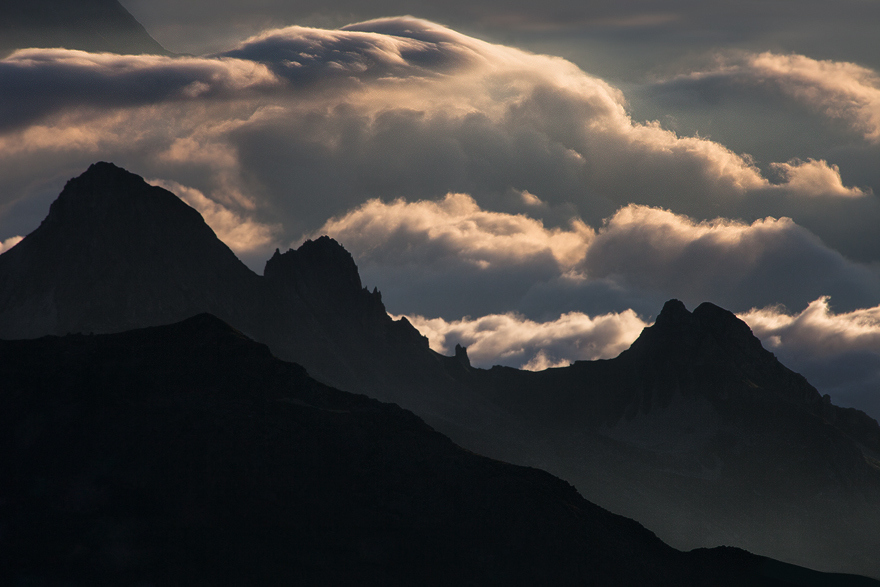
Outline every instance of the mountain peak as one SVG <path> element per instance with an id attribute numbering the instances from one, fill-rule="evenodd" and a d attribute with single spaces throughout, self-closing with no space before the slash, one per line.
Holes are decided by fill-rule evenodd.
<path id="1" fill-rule="evenodd" d="M 676 345 L 682 348 L 694 348 L 706 350 L 708 346 L 719 346 L 725 348 L 735 348 L 742 352 L 754 355 L 771 355 L 754 335 L 748 325 L 731 312 L 709 302 L 702 303 L 691 313 L 680 300 L 672 299 L 665 303 L 653 326 L 645 330 L 641 338 L 660 339 L 670 344 L 674 339 Z"/>
<path id="2" fill-rule="evenodd" d="M 656 320 L 654 324 L 662 327 L 667 326 L 680 326 L 691 323 L 693 319 L 692 315 L 681 301 L 677 299 L 671 299 L 666 302 Z"/>
<path id="3" fill-rule="evenodd" d="M 270 279 L 277 279 L 284 275 L 295 276 L 298 280 L 306 282 L 321 281 L 337 291 L 359 292 L 362 288 L 358 269 L 351 254 L 339 243 L 328 236 L 322 236 L 314 240 L 307 240 L 296 250 L 291 249 L 281 254 L 277 249 L 272 258 L 267 261 L 264 271 L 264 276 Z"/>
<path id="4" fill-rule="evenodd" d="M 166 225 L 182 230 L 199 232 L 202 237 L 216 239 L 199 214 L 173 194 L 162 188 L 150 185 L 141 177 L 111 163 L 102 161 L 93 164 L 81 175 L 68 181 L 59 196 L 51 206 L 49 214 L 43 224 L 63 228 L 64 232 L 89 233 L 100 224 L 112 223 L 111 232 L 125 226 L 139 225 L 145 230 L 159 235 L 167 230 Z M 130 235 L 129 240 L 134 237 L 148 235 Z"/>
<path id="5" fill-rule="evenodd" d="M 227 321 L 240 314 L 223 290 L 238 288 L 248 289 L 256 277 L 211 230 L 199 213 L 169 191 L 146 183 L 143 178 L 106 161 L 91 165 L 83 174 L 68 181 L 40 226 L 0 259 L 0 336 L 19 337 L 72 332 L 112 332 L 145 325 L 168 323 L 202 311 L 211 311 Z M 204 301 L 200 292 L 211 292 Z"/>

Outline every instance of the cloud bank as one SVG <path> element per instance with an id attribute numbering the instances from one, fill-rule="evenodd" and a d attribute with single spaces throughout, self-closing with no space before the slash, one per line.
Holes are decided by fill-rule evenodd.
<path id="1" fill-rule="evenodd" d="M 475 319 L 465 318 L 455 321 L 417 316 L 407 316 L 408 320 L 428 338 L 433 350 L 451 355 L 456 344 L 467 347 L 469 358 L 473 366 L 484 367 L 500 364 L 531 370 L 537 370 L 568 365 L 575 360 L 590 360 L 612 358 L 630 346 L 647 324 L 630 310 L 617 314 L 607 314 L 593 317 L 577 312 L 563 314 L 553 321 L 536 322 L 513 313 L 488 315 Z"/>
<path id="2" fill-rule="evenodd" d="M 540 283 L 545 297 L 549 288 L 587 289 L 612 284 L 624 291 L 641 291 L 645 297 L 656 299 L 680 298 L 693 306 L 704 300 L 716 300 L 727 308 L 745 309 L 769 300 L 800 308 L 822 295 L 833 295 L 851 308 L 880 294 L 880 278 L 876 270 L 848 260 L 789 218 L 767 218 L 748 223 L 723 218 L 702 222 L 664 209 L 631 204 L 618 210 L 595 229 L 576 219 L 566 228 L 546 228 L 542 222 L 524 215 L 485 211 L 467 194 L 448 194 L 441 202 L 397 200 L 387 204 L 373 199 L 345 215 L 329 220 L 317 233 L 330 234 L 351 250 L 369 278 L 398 283 L 403 290 L 413 288 L 407 297 L 417 298 L 436 315 L 449 316 L 460 304 L 463 275 L 498 306 L 486 307 L 486 314 L 523 309 L 523 299 Z M 519 275 L 518 287 L 509 281 L 511 275 Z"/>

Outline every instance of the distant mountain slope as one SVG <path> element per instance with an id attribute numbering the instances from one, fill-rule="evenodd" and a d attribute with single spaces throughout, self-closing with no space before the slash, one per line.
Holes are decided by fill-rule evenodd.
<path id="1" fill-rule="evenodd" d="M 193 211 L 170 194 L 109 163 L 99 163 L 68 184 L 40 227 L 0 257 L 0 338 L 27 338 L 71 332 L 110 332 L 171 322 L 199 312 L 212 312 L 270 348 L 278 356 L 304 365 L 312 377 L 335 387 L 400 404 L 467 449 L 499 459 L 543 468 L 572 482 L 589 500 L 639 521 L 676 547 L 733 545 L 813 568 L 880 576 L 880 425 L 862 412 L 835 407 L 800 376 L 783 367 L 732 313 L 707 303 L 692 312 L 672 300 L 633 346 L 616 358 L 534 373 L 499 367 L 488 370 L 471 368 L 464 352 L 453 358 L 438 355 L 408 322 L 391 320 L 377 291 L 363 289 L 352 255 L 327 236 L 271 257 L 262 277 L 246 269 Z"/>
<path id="2" fill-rule="evenodd" d="M 0 58 L 15 49 L 31 47 L 50 48 L 60 47 L 95 52 L 108 52 L 126 54 L 168 54 L 166 50 L 150 36 L 141 24 L 116 0 L 4 0 L 0 5 Z"/>
<path id="3" fill-rule="evenodd" d="M 543 472 L 494 461 L 463 450 L 403 409 L 325 387 L 307 376 L 301 367 L 274 359 L 265 346 L 253 342 L 209 314 L 173 325 L 104 336 L 77 335 L 0 343 L 0 468 L 8 473 L 0 477 L 0 574 L 6 584 L 182 584 L 583 585 L 878 585 L 858 577 L 820 575 L 729 548 L 682 554 L 668 547 L 640 525 L 607 512 L 581 498 L 571 486 Z"/>
<path id="4" fill-rule="evenodd" d="M 872 554 L 880 551 L 880 426 L 863 412 L 834 406 L 799 375 L 784 367 L 735 315 L 712 304 L 702 304 L 692 314 L 676 299 L 666 303 L 654 326 L 645 329 L 637 341 L 617 358 L 534 373 L 499 367 L 486 371 L 473 369 L 474 388 L 499 405 L 543 429 L 541 436 L 552 448 L 540 465 L 574 483 L 586 496 L 615 511 L 637 519 L 676 547 L 689 548 L 709 544 L 731 544 L 821 568 L 845 568 L 880 576 L 880 561 Z"/>

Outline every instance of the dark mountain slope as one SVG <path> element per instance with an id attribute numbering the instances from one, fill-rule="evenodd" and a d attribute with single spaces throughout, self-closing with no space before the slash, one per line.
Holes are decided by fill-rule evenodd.
<path id="1" fill-rule="evenodd" d="M 64 334 L 70 332 L 114 332 L 151 324 L 171 323 L 207 310 L 247 330 L 252 321 L 240 305 L 257 297 L 258 278 L 214 234 L 198 213 L 170 192 L 147 184 L 143 179 L 108 163 L 95 163 L 84 175 L 69 181 L 41 225 L 0 259 L 0 337 L 21 338 L 44 334 Z"/>
<path id="2" fill-rule="evenodd" d="M 50 48 L 60 47 L 95 52 L 108 52 L 126 54 L 167 54 L 166 50 L 153 39 L 139 22 L 116 0 L 4 0 L 0 5 L 0 58 L 15 49 L 31 47 Z"/>
<path id="3" fill-rule="evenodd" d="M 597 503 L 643 522 L 676 547 L 689 548 L 707 544 L 732 544 L 820 568 L 844 568 L 880 576 L 878 526 L 880 522 L 880 427 L 862 412 L 835 407 L 802 377 L 782 366 L 732 313 L 707 303 L 689 313 L 679 301 L 668 302 L 652 327 L 646 329 L 632 347 L 613 360 L 577 363 L 570 367 L 529 374 L 505 368 L 473 372 L 477 385 L 493 402 L 536 424 L 553 450 L 540 465 L 569 480 Z"/>
<path id="4" fill-rule="evenodd" d="M 378 293 L 363 289 L 352 257 L 336 242 L 326 237 L 305 243 L 298 250 L 275 254 L 260 277 L 243 266 L 192 210 L 166 192 L 146 185 L 140 178 L 108 164 L 97 164 L 70 183 L 41 227 L 0 257 L 0 339 L 75 332 L 111 332 L 169 322 L 201 311 L 213 312 L 269 347 L 283 359 L 298 362 L 323 383 L 402 405 L 466 448 L 499 459 L 543 468 L 574 483 L 588 499 L 643 523 L 678 548 L 730 544 L 806 566 L 880 576 L 880 489 L 877 423 L 861 412 L 834 407 L 801 377 L 782 366 L 733 314 L 707 303 L 690 313 L 679 302 L 670 302 L 637 342 L 618 358 L 534 373 L 499 367 L 488 370 L 470 368 L 464 352 L 453 358 L 438 355 L 409 323 L 390 319 Z"/>
<path id="5" fill-rule="evenodd" d="M 117 584 L 361 584 L 838 585 L 877 584 L 854 577 L 826 576 L 729 549 L 683 553 L 672 550 L 638 524 L 609 513 L 582 499 L 571 486 L 538 470 L 504 464 L 463 450 L 402 409 L 322 386 L 296 365 L 275 360 L 268 351 L 208 314 L 175 325 L 117 334 L 0 342 L 0 468 L 11 473 L 0 477 L 2 574 L 12 583 Z"/>
<path id="6" fill-rule="evenodd" d="M 109 163 L 96 163 L 80 176 L 69 181 L 40 227 L 0 257 L 0 338 L 31 338 L 48 334 L 120 332 L 131 328 L 170 323 L 206 311 L 216 315 L 272 348 L 278 356 L 305 365 L 313 376 L 328 384 L 400 404 L 463 434 L 480 431 L 469 446 L 478 450 L 492 450 L 517 443 L 517 426 L 499 411 L 467 391 L 455 379 L 446 366 L 459 364 L 428 349 L 428 340 L 405 320 L 395 321 L 388 316 L 379 293 L 363 289 L 353 257 L 335 241 L 326 237 L 304 243 L 299 249 L 273 255 L 261 277 L 246 268 L 204 222 L 198 213 L 168 191 L 146 184 L 143 179 Z"/>

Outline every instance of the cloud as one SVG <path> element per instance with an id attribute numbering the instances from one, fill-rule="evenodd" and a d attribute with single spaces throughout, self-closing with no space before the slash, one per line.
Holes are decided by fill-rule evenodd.
<path id="1" fill-rule="evenodd" d="M 236 48 L 222 53 L 223 57 L 264 63 L 278 75 L 296 84 L 346 78 L 388 80 L 392 78 L 407 80 L 419 76 L 437 77 L 446 72 L 457 72 L 484 59 L 485 44 L 428 21 L 408 19 L 414 26 L 400 27 L 402 19 L 380 19 L 343 27 L 337 31 L 295 26 L 264 32 L 248 39 Z"/>
<path id="2" fill-rule="evenodd" d="M 452 193 L 439 202 L 397 200 L 388 204 L 375 199 L 327 223 L 317 232 L 330 234 L 350 249 L 369 278 L 391 281 L 425 303 L 447 317 L 462 295 L 469 298 L 483 292 L 484 299 L 474 304 L 488 313 L 523 310 L 523 302 L 541 283 L 543 295 L 552 298 L 547 288 L 585 291 L 613 287 L 653 299 L 679 298 L 692 305 L 708 300 L 736 310 L 773 302 L 796 307 L 824 295 L 832 295 L 847 307 L 856 307 L 880 295 L 880 275 L 874 270 L 846 259 L 789 218 L 767 218 L 748 223 L 721 218 L 703 222 L 663 209 L 632 204 L 622 207 L 595 229 L 576 219 L 566 228 L 549 228 L 527 215 L 485 211 L 470 196 Z M 479 283 L 478 291 L 461 290 L 461 282 Z"/>
<path id="3" fill-rule="evenodd" d="M 530 319 L 547 320 L 566 312 L 621 312 L 627 303 L 643 314 L 666 296 L 697 302 L 708 299 L 739 309 L 771 303 L 802 304 L 827 294 L 848 308 L 878 292 L 874 272 L 836 253 L 797 222 L 781 219 L 812 206 L 818 223 L 829 217 L 827 200 L 871 203 L 870 197 L 814 197 L 823 194 L 855 196 L 829 157 L 779 162 L 768 179 L 750 157 L 706 138 L 680 136 L 656 122 L 638 123 L 630 117 L 623 92 L 565 60 L 482 41 L 425 20 L 401 17 L 368 21 L 336 30 L 288 27 L 254 35 L 228 51 L 201 58 L 101 55 L 59 50 L 26 50 L 0 61 L 0 93 L 11 108 L 0 112 L 0 208 L 6 237 L 31 231 L 38 206 L 47 204 L 60 183 L 99 159 L 112 161 L 146 177 L 161 178 L 206 214 L 211 224 L 238 252 L 291 244 L 324 229 L 356 252 L 366 278 L 382 288 L 393 312 L 453 317 L 521 312 Z M 780 208 L 771 221 L 755 213 L 769 202 Z M 848 227 L 842 238 L 867 242 Z M 17 222 L 11 215 L 27 208 L 30 214 Z"/>
<path id="4" fill-rule="evenodd" d="M 455 321 L 447 321 L 441 318 L 427 318 L 415 315 L 406 317 L 420 332 L 429 338 L 432 349 L 445 354 L 452 354 L 455 343 L 467 347 L 469 359 L 473 365 L 483 367 L 500 364 L 534 370 L 566 365 L 576 360 L 591 360 L 615 357 L 632 343 L 647 324 L 631 310 L 625 312 L 591 317 L 579 312 L 566 313 L 551 321 L 536 322 L 514 313 L 488 315 L 475 319 L 465 318 Z"/>
<path id="5" fill-rule="evenodd" d="M 621 209 L 600 228 L 591 244 L 583 266 L 588 276 L 613 278 L 626 286 L 660 290 L 693 304 L 709 299 L 731 309 L 763 304 L 759 300 L 772 299 L 795 308 L 821 295 L 833 295 L 848 307 L 856 307 L 880 294 L 880 281 L 875 270 L 850 261 L 824 244 L 820 239 L 788 218 L 767 218 L 748 223 L 723 219 L 700 222 L 664 209 L 630 205 Z"/>
<path id="6" fill-rule="evenodd" d="M 220 239 L 239 255 L 250 253 L 256 250 L 265 253 L 270 249 L 275 241 L 275 234 L 278 230 L 278 225 L 268 225 L 253 221 L 242 214 L 238 213 L 208 197 L 198 190 L 171 181 L 153 180 L 149 182 L 164 188 L 174 193 L 189 205 L 197 210 Z M 227 201 L 237 199 L 226 197 Z"/>
<path id="7" fill-rule="evenodd" d="M 861 308 L 848 312 L 836 312 L 831 309 L 831 297 L 823 296 L 809 303 L 802 312 L 792 313 L 779 306 L 752 309 L 739 315 L 770 350 L 778 354 L 786 365 L 805 376 L 824 393 L 830 393 L 837 404 L 862 409 L 876 417 L 880 414 L 880 344 L 880 306 Z"/>
<path id="8" fill-rule="evenodd" d="M 868 351 L 880 355 L 880 306 L 858 309 L 850 312 L 836 313 L 831 310 L 830 296 L 823 296 L 811 302 L 801 313 L 792 314 L 778 306 L 752 309 L 738 316 L 749 324 L 755 334 L 767 342 L 771 348 L 786 347 L 789 351 L 803 352 L 817 359 L 852 351 Z"/>
<path id="9" fill-rule="evenodd" d="M 853 187 L 847 187 L 843 185 L 838 165 L 829 165 L 826 161 L 810 159 L 806 161 L 794 160 L 784 163 L 771 163 L 771 168 L 778 172 L 783 179 L 784 187 L 796 195 L 811 197 L 827 196 L 838 197 L 860 197 L 872 192 Z"/>
<path id="10" fill-rule="evenodd" d="M 105 108 L 131 107 L 166 102 L 229 99 L 243 92 L 265 90 L 276 85 L 276 78 L 263 66 L 250 61 L 145 55 L 96 54 L 67 49 L 23 49 L 0 61 L 0 129 L 21 128 L 57 111 L 68 111 L 78 107 Z"/>
<path id="11" fill-rule="evenodd" d="M 708 139 L 679 136 L 656 123 L 635 123 L 628 114 L 623 93 L 565 60 L 478 40 L 424 20 L 400 17 L 374 20 L 336 30 L 291 27 L 260 33 L 229 51 L 206 57 L 123 56 L 60 50 L 23 50 L 0 62 L 0 141 L 13 147 L 17 167 L 37 167 L 45 151 L 82 149 L 83 166 L 95 158 L 138 161 L 135 171 L 168 178 L 206 193 L 217 193 L 211 174 L 224 174 L 223 182 L 259 205 L 262 220 L 284 217 L 283 232 L 290 241 L 371 197 L 433 198 L 448 192 L 467 192 L 482 203 L 499 209 L 511 191 L 534 193 L 552 210 L 568 205 L 573 213 L 595 223 L 626 203 L 674 206 L 681 212 L 703 218 L 729 207 L 748 194 L 776 190 L 816 193 L 816 184 L 803 179 L 808 170 L 820 175 L 833 193 L 855 193 L 834 180 L 835 168 L 818 161 L 805 165 L 780 164 L 780 186 L 767 180 L 749 158 Z"/>
<path id="12" fill-rule="evenodd" d="M 374 258 L 381 258 L 382 262 L 427 265 L 440 263 L 452 253 L 458 261 L 480 268 L 484 268 L 534 263 L 553 263 L 563 272 L 570 269 L 582 260 L 594 232 L 580 220 L 572 220 L 568 229 L 545 227 L 541 221 L 521 214 L 514 215 L 483 210 L 468 194 L 447 194 L 442 200 L 410 202 L 399 199 L 387 204 L 375 199 L 369 201 L 343 216 L 329 220 L 317 231 L 322 234 L 330 234 L 358 253 L 360 259 L 368 263 Z"/>
<path id="13" fill-rule="evenodd" d="M 24 238 L 21 236 L 14 236 L 1 241 L 0 242 L 0 255 L 13 247 L 20 242 Z"/>
<path id="14" fill-rule="evenodd" d="M 762 88 L 766 91 L 777 92 L 830 118 L 844 121 L 852 131 L 858 133 L 867 141 L 874 144 L 880 143 L 880 77 L 875 70 L 852 63 L 828 60 L 818 60 L 798 54 L 781 55 L 769 52 L 749 53 L 720 59 L 715 67 L 685 74 L 666 82 L 666 87 L 697 90 L 701 88 L 715 92 L 738 88 Z"/>

